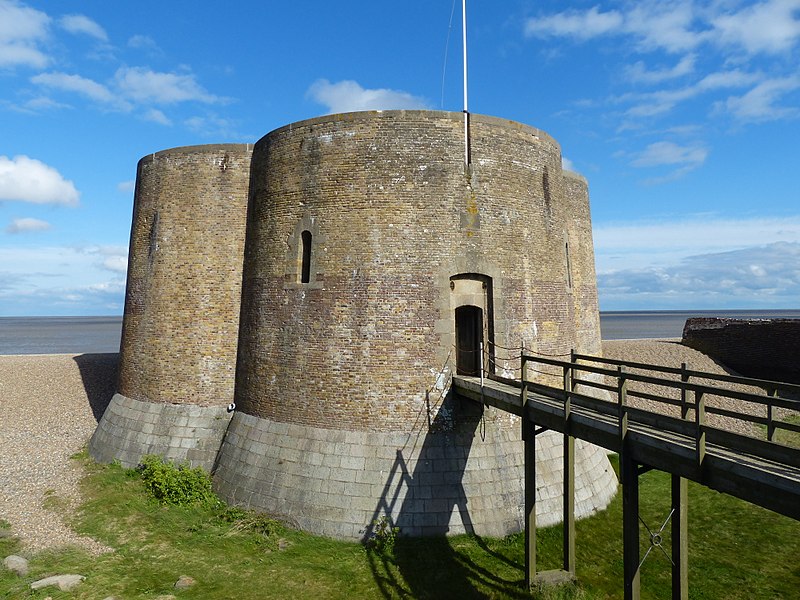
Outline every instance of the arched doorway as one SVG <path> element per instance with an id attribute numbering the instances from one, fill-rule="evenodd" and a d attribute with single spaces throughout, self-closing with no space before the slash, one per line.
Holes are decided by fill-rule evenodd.
<path id="1" fill-rule="evenodd" d="M 458 306 L 455 311 L 456 365 L 457 374 L 476 376 L 480 374 L 482 363 L 481 343 L 483 339 L 483 310 L 479 307 L 470 305 Z"/>

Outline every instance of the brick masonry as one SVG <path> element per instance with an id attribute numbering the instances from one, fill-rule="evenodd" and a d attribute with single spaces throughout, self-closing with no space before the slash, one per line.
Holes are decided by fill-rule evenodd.
<path id="1" fill-rule="evenodd" d="M 242 411 L 261 417 L 313 426 L 357 430 L 404 431 L 425 400 L 425 392 L 453 353 L 455 341 L 454 309 L 463 303 L 460 277 L 490 282 L 492 336 L 497 356 L 518 353 L 523 344 L 529 351 L 566 356 L 572 350 L 598 352 L 600 339 L 589 210 L 585 181 L 575 176 L 563 177 L 559 145 L 543 131 L 504 120 L 473 115 L 471 123 L 471 168 L 463 164 L 463 115 L 420 110 L 337 115 L 296 123 L 270 133 L 255 145 L 252 158 L 251 199 L 243 273 L 243 294 L 236 402 Z M 311 282 L 302 285 L 298 272 L 299 230 L 312 224 Z M 489 298 L 477 301 L 487 314 Z"/>
<path id="2" fill-rule="evenodd" d="M 127 286 L 120 359 L 119 392 L 127 397 L 150 402 L 186 403 L 203 406 L 229 404 L 233 396 L 248 182 L 252 145 L 231 145 L 186 146 L 143 157 L 138 166 L 130 247 Z"/>
<path id="3" fill-rule="evenodd" d="M 470 166 L 464 166 L 463 114 L 425 111 L 385 111 L 334 115 L 291 124 L 266 135 L 255 145 L 196 146 L 160 152 L 140 160 L 134 208 L 118 394 L 100 424 L 89 448 L 95 458 L 133 464 L 150 451 L 214 467 L 214 481 L 221 496 L 232 502 L 287 515 L 311 531 L 347 538 L 364 536 L 374 518 L 387 514 L 409 534 L 473 531 L 498 536 L 520 528 L 522 495 L 520 422 L 510 415 L 488 411 L 481 415 L 448 394 L 449 376 L 457 366 L 455 310 L 466 306 L 480 309 L 485 368 L 509 376 L 519 376 L 519 349 L 554 356 L 601 350 L 587 183 L 582 177 L 562 171 L 559 145 L 543 131 L 502 119 L 471 115 Z M 582 516 L 604 506 L 616 490 L 616 480 L 603 451 L 579 444 L 577 511 Z M 560 445 L 541 437 L 540 522 L 560 519 Z M 216 425 L 229 420 L 221 413 L 233 398 L 238 408 L 223 439 Z"/>

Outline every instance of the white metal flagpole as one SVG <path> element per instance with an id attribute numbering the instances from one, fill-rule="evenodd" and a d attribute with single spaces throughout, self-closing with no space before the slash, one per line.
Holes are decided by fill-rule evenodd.
<path id="1" fill-rule="evenodd" d="M 470 162 L 469 135 L 469 123 L 468 100 L 467 71 L 467 35 L 466 12 L 466 0 L 462 0 L 462 36 L 463 58 L 463 86 L 464 106 L 463 111 L 464 115 L 465 157 L 465 165 L 469 166 Z"/>

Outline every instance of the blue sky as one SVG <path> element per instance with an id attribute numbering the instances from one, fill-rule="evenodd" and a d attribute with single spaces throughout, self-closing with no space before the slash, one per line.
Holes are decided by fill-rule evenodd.
<path id="1" fill-rule="evenodd" d="M 399 108 L 462 109 L 460 1 L 444 0 L 309 2 L 86 1 L 76 3 L 0 0 L 0 316 L 122 314 L 135 165 L 143 155 L 175 146 L 225 142 L 253 142 L 278 126 L 331 112 Z M 800 0 L 677 0 L 537 2 L 472 0 L 468 1 L 469 110 L 516 120 L 545 130 L 561 143 L 565 165 L 589 179 L 601 310 L 677 309 L 800 308 L 800 151 Z"/>

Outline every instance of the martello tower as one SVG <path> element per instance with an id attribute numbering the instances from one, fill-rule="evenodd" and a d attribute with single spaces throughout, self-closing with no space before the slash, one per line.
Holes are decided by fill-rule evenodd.
<path id="1" fill-rule="evenodd" d="M 425 111 L 387 111 L 329 116 L 293 124 L 269 133 L 252 148 L 225 146 L 169 151 L 203 158 L 195 187 L 169 186 L 175 195 L 150 192 L 140 163 L 123 342 L 121 385 L 91 444 L 92 455 L 132 463 L 150 449 L 193 461 L 196 448 L 220 448 L 215 458 L 197 453 L 197 461 L 213 469 L 217 490 L 229 501 L 291 516 L 306 529 L 340 537 L 360 537 L 375 519 L 385 515 L 409 534 L 473 531 L 498 536 L 519 529 L 522 523 L 522 447 L 518 421 L 448 395 L 448 374 L 483 370 L 514 377 L 520 348 L 548 355 L 601 351 L 587 187 L 583 178 L 562 171 L 559 145 L 545 133 L 514 122 L 472 115 L 469 130 L 469 163 L 465 163 L 463 114 Z M 140 292 L 158 278 L 149 259 L 154 244 L 174 257 L 165 288 L 206 285 L 208 300 L 189 293 L 184 302 L 198 311 L 187 328 L 149 326 L 144 315 L 183 313 L 180 306 Z M 617 483 L 602 450 L 578 443 L 578 513 L 586 514 L 606 505 Z M 229 212 L 186 208 L 199 223 L 193 234 L 159 215 L 158 231 L 137 237 L 137 230 L 152 231 L 143 205 L 164 203 L 179 206 L 191 199 L 202 204 L 219 189 L 234 189 L 243 193 L 230 201 Z M 239 253 L 241 301 L 211 292 L 236 280 L 236 249 L 231 240 L 229 267 L 216 264 L 216 246 L 200 241 L 191 248 L 160 238 L 174 227 L 191 237 L 228 229 L 245 248 Z M 560 501 L 559 444 L 544 435 L 536 441 L 551 448 L 536 467 L 553 481 L 538 491 L 542 522 L 557 521 Z M 167 405 L 175 414 L 173 439 L 160 438 L 156 446 L 136 415 L 166 414 L 147 405 Z M 228 360 L 228 382 L 234 384 L 232 355 L 215 352 L 230 340 L 231 326 L 239 331 L 234 390 L 227 398 L 221 386 L 209 393 L 206 384 L 221 374 L 220 361 Z M 161 361 L 159 355 L 167 350 L 191 361 L 190 376 L 167 386 L 172 370 L 183 373 L 181 359 Z M 164 180 L 194 179 L 189 169 L 163 167 Z M 114 427 L 131 441 L 123 448 L 108 434 Z M 234 305 L 238 319 L 209 307 Z M 147 343 L 148 334 L 170 339 L 156 348 Z M 229 424 L 223 409 L 233 399 L 237 405 Z M 183 266 L 194 261 L 208 265 L 209 273 Z M 149 384 L 130 387 L 131 372 Z M 247 212 L 246 234 L 235 223 Z M 117 407 L 124 405 L 127 421 L 121 424 Z M 143 387 L 159 393 L 133 395 Z"/>

